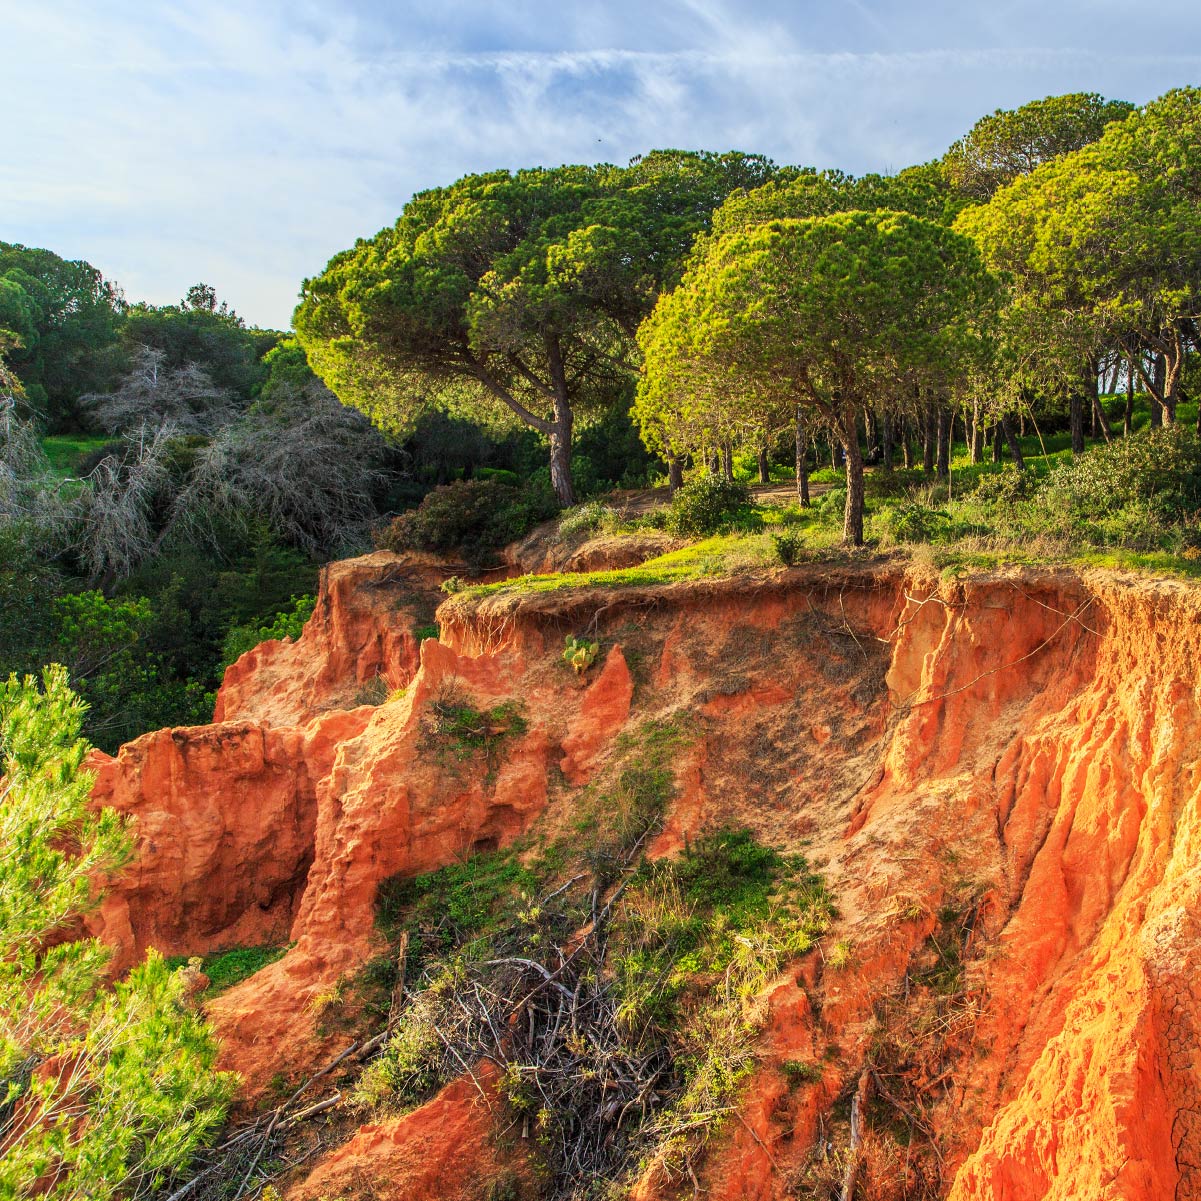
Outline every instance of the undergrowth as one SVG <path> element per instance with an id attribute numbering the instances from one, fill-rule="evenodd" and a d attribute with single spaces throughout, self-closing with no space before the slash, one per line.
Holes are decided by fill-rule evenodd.
<path id="1" fill-rule="evenodd" d="M 515 1126 L 535 1141 L 545 1160 L 551 1197 L 582 1196 L 652 1167 L 682 1178 L 735 1102 L 738 1087 L 752 1066 L 752 1043 L 763 1019 L 758 994 L 785 961 L 808 951 L 827 926 L 833 907 L 823 884 L 799 857 L 781 855 L 740 828 L 710 831 L 673 859 L 648 862 L 643 854 L 672 794 L 675 762 L 692 735 L 689 723 L 679 719 L 646 722 L 619 740 L 615 764 L 604 782 L 585 790 L 575 819 L 553 839 L 527 839 L 415 879 L 389 881 L 379 893 L 378 924 L 393 946 L 405 947 L 405 1005 L 385 1051 L 362 1074 L 354 1099 L 367 1108 L 393 1110 L 414 1106 L 481 1058 L 495 1063 Z"/>

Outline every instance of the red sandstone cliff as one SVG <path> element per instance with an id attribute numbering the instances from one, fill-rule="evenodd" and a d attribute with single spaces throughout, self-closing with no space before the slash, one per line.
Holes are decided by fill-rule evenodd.
<path id="1" fill-rule="evenodd" d="M 1201 1080 L 1198 914 L 1201 766 L 1201 595 L 1181 586 L 1102 575 L 1004 573 L 944 582 L 915 578 L 896 567 L 791 572 L 649 589 L 580 590 L 445 604 L 440 642 L 413 643 L 415 573 L 394 557 L 380 554 L 328 568 L 317 612 L 299 643 L 267 644 L 229 670 L 215 726 L 148 734 L 101 764 L 96 796 L 138 817 L 139 859 L 93 923 L 128 959 L 150 944 L 174 953 L 287 938 L 290 952 L 211 1005 L 227 1052 L 254 1094 L 282 1067 L 301 1071 L 336 1047 L 319 1035 L 312 1001 L 374 954 L 373 905 L 378 882 L 510 841 L 597 772 L 631 714 L 686 710 L 701 717 L 702 739 L 677 766 L 678 796 L 653 853 L 669 853 L 705 825 L 741 822 L 775 845 L 801 848 L 821 866 L 842 914 L 826 943 L 845 940 L 851 961 L 835 969 L 814 956 L 772 985 L 758 1071 L 706 1162 L 699 1184 L 711 1198 L 796 1196 L 837 1097 L 853 1091 L 883 1036 L 936 1037 L 899 1025 L 917 1004 L 908 983 L 949 905 L 970 906 L 964 1009 L 953 1037 L 938 1031 L 938 1068 L 918 1083 L 935 1111 L 943 1192 L 958 1201 L 1201 1196 L 1201 1132 L 1194 1100 Z M 432 1113 L 371 1126 L 296 1194 L 318 1196 L 327 1180 L 369 1180 L 376 1196 L 440 1196 L 419 1183 L 424 1160 L 474 1179 L 487 1165 L 463 1147 L 478 1139 L 452 1090 Z M 432 697 L 453 686 L 481 707 L 519 698 L 529 723 L 489 779 L 425 753 L 423 718 Z M 919 1195 L 914 1175 L 867 1140 L 860 1186 L 872 1197 Z M 558 660 L 564 633 L 587 631 L 608 643 L 607 657 L 579 684 Z M 350 707 L 362 683 L 386 672 L 405 695 L 374 707 Z M 822 1079 L 798 1090 L 781 1069 L 786 1060 L 817 1064 Z M 653 1170 L 635 1190 L 643 1198 L 671 1193 Z"/>

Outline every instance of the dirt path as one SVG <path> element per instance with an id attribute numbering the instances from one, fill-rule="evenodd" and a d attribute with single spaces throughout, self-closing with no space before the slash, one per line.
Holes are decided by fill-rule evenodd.
<path id="1" fill-rule="evenodd" d="M 629 516 L 641 516 L 652 509 L 669 503 L 669 490 L 666 485 L 657 488 L 624 490 L 611 493 L 605 498 L 606 502 L 623 514 Z M 749 487 L 754 501 L 759 504 L 788 505 L 796 502 L 796 484 L 791 482 L 764 485 L 758 484 Z M 818 497 L 831 489 L 832 485 L 825 483 L 810 484 L 810 497 Z"/>

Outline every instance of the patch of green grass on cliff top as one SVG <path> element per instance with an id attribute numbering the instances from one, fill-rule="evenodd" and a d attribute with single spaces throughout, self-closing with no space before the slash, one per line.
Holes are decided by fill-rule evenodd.
<path id="1" fill-rule="evenodd" d="M 632 567 L 593 572 L 536 574 L 466 588 L 458 595 L 475 598 L 502 593 L 540 593 L 572 588 L 652 586 L 721 575 L 773 564 L 774 552 L 771 539 L 762 534 L 747 535 L 734 533 L 709 537 Z"/>
<path id="2" fill-rule="evenodd" d="M 288 949 L 286 945 L 261 945 L 263 946 L 238 947 L 204 956 L 200 964 L 200 970 L 209 978 L 209 986 L 204 992 L 205 997 L 212 997 L 225 991 L 283 956 Z M 168 958 L 168 965 L 174 968 L 184 967 L 190 961 L 186 955 Z"/>

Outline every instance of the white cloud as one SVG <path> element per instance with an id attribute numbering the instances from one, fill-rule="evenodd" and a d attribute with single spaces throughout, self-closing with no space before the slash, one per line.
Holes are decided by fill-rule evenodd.
<path id="1" fill-rule="evenodd" d="M 781 161 L 836 165 L 855 171 L 896 168 L 937 155 L 982 113 L 1057 91 L 1090 89 L 1143 101 L 1171 86 L 1201 78 L 1201 55 L 1137 53 L 1108 33 L 1126 10 L 1101 2 L 1087 22 L 1071 9 L 1018 0 L 992 17 L 973 16 L 974 5 L 768 2 L 749 9 L 720 0 L 568 6 L 528 1 L 503 7 L 453 0 L 439 6 L 234 4 L 233 0 L 187 5 L 0 2 L 0 20 L 8 45 L 0 98 L 11 118 L 0 162 L 0 235 L 88 259 L 122 283 L 131 297 L 173 302 L 196 279 L 205 279 L 249 318 L 264 324 L 286 325 L 301 277 L 319 271 L 331 253 L 393 220 L 411 193 L 477 169 L 566 161 L 618 161 L 655 146 L 758 149 Z M 1201 17 L 1182 7 L 1176 25 L 1180 47 L 1201 29 Z M 1061 41 L 1043 34 L 1059 20 Z"/>

